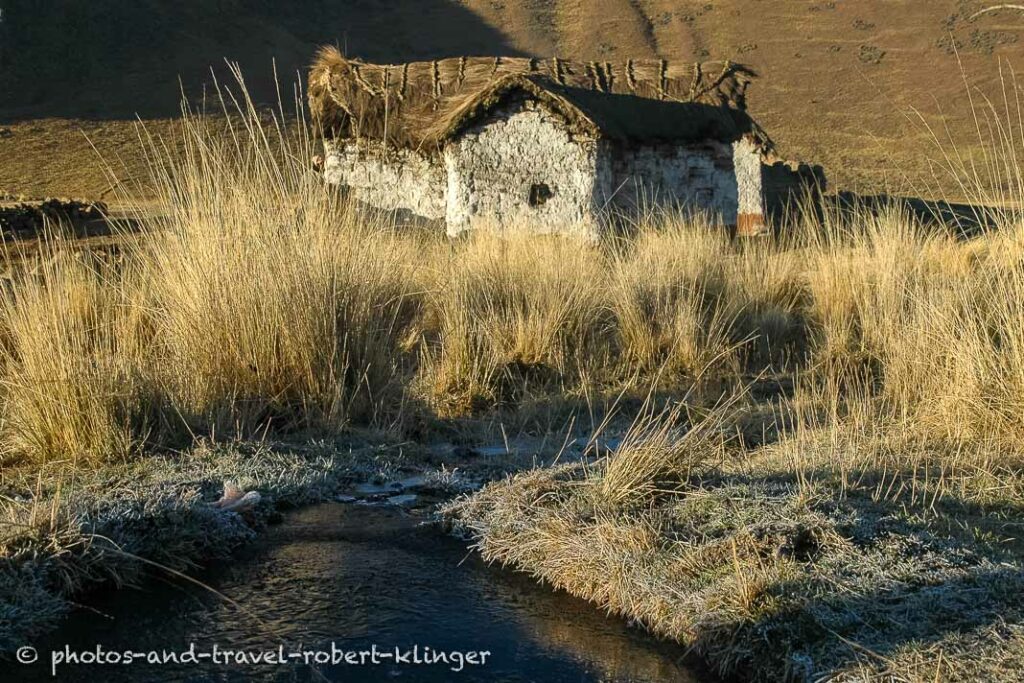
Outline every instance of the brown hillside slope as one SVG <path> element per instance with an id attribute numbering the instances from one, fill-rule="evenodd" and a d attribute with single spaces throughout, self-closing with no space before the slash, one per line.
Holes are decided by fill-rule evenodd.
<path id="1" fill-rule="evenodd" d="M 132 119 L 136 111 L 161 131 L 177 113 L 178 75 L 192 98 L 200 99 L 211 65 L 221 65 L 225 57 L 239 60 L 260 98 L 272 99 L 271 58 L 285 78 L 305 68 L 319 44 L 334 43 L 367 60 L 389 62 L 467 54 L 549 56 L 607 60 L 660 57 L 675 60 L 735 59 L 754 68 L 762 77 L 749 89 L 748 106 L 787 156 L 823 164 L 834 187 L 868 191 L 888 190 L 923 195 L 959 195 L 950 182 L 936 188 L 925 158 L 939 156 L 922 130 L 909 125 L 905 113 L 915 107 L 964 145 L 976 137 L 960 66 L 971 82 L 992 93 L 999 82 L 999 62 L 1020 66 L 1024 52 L 1024 12 L 1000 11 L 970 21 L 969 15 L 993 3 L 972 0 L 859 0 L 855 3 L 815 0 L 299 0 L 289 3 L 243 0 L 125 3 L 114 0 L 13 0 L 0 23 L 0 189 L 33 195 L 56 194 L 98 196 L 107 185 L 82 134 L 83 130 L 107 157 L 125 158 L 130 176 L 137 167 Z"/>

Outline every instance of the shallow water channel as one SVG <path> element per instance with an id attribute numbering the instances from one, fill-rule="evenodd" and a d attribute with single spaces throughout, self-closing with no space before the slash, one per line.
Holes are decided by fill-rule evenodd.
<path id="1" fill-rule="evenodd" d="M 422 522 L 423 517 L 391 507 L 348 504 L 326 504 L 293 512 L 227 563 L 197 575 L 221 596 L 179 579 L 152 580 L 138 591 L 111 591 L 88 597 L 58 632 L 36 644 L 40 661 L 34 666 L 13 666 L 14 680 L 50 680 L 50 650 L 92 651 L 101 643 L 104 652 L 187 653 L 194 642 L 196 662 L 155 664 L 136 661 L 118 664 L 57 666 L 57 681 L 343 681 L 353 683 L 369 681 L 561 681 L 698 682 L 712 679 L 682 660 L 682 648 L 664 644 L 581 601 L 540 586 L 524 575 L 486 565 L 461 542 Z M 284 656 L 284 664 L 212 664 L 212 645 L 218 645 L 218 657 L 237 657 L 240 650 L 251 656 Z M 337 657 L 353 651 L 349 662 L 316 664 L 316 658 Z M 396 647 L 408 661 L 395 662 Z M 377 664 L 373 663 L 372 646 L 377 645 Z M 443 652 L 449 661 L 436 661 Z"/>

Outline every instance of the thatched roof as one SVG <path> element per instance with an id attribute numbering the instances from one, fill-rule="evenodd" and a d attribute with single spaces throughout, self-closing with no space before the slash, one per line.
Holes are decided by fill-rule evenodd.
<path id="1" fill-rule="evenodd" d="M 744 90 L 753 74 L 743 67 L 728 62 L 685 64 L 656 60 L 632 60 L 622 64 L 517 58 L 455 58 L 398 65 L 377 65 L 346 58 L 335 48 L 322 48 L 311 70 L 309 84 L 310 112 L 328 137 L 375 140 L 432 154 L 487 112 L 511 98 L 525 96 L 538 101 L 561 116 L 571 130 L 591 136 L 636 141 L 666 141 L 735 140 L 745 134 L 753 134 L 766 146 L 771 143 L 745 113 Z"/>

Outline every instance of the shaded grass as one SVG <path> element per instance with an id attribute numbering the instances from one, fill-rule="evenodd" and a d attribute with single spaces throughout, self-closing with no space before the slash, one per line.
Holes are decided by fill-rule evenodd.
<path id="1" fill-rule="evenodd" d="M 186 452 L 165 456 L 149 455 L 146 459 L 71 473 L 55 466 L 44 469 L 36 480 L 15 474 L 6 480 L 0 508 L 0 652 L 9 652 L 56 625 L 70 607 L 69 600 L 84 590 L 105 583 L 121 586 L 137 584 L 156 565 L 171 571 L 187 571 L 203 563 L 228 557 L 233 549 L 252 539 L 278 509 L 328 500 L 344 485 L 375 474 L 377 450 L 358 446 L 343 456 L 335 446 L 326 444 L 290 448 L 240 443 L 218 445 L 204 440 Z M 244 517 L 211 507 L 228 479 L 247 489 L 262 491 L 262 502 Z"/>
<path id="2" fill-rule="evenodd" d="M 907 445 L 876 442 L 879 461 L 890 447 L 899 466 L 849 462 L 845 471 L 836 471 L 835 433 L 825 430 L 777 444 L 738 462 L 714 458 L 723 446 L 704 449 L 704 463 L 679 448 L 665 450 L 661 432 L 648 441 L 645 427 L 603 463 L 531 471 L 488 486 L 480 493 L 449 505 L 443 512 L 456 528 L 473 539 L 485 558 L 524 570 L 540 579 L 640 623 L 659 635 L 690 645 L 723 675 L 762 680 L 1013 680 L 1024 659 L 1024 617 L 1019 608 L 1024 589 L 1019 549 L 1008 546 L 1014 530 L 998 521 L 1020 519 L 1019 503 L 1007 498 L 979 507 L 960 494 L 992 483 L 974 478 L 980 460 L 930 480 L 925 471 L 948 456 L 942 450 L 915 457 Z M 653 453 L 662 455 L 648 480 L 614 476 L 624 466 L 638 478 Z M 840 452 L 864 452 L 869 444 L 851 433 Z M 674 479 L 673 486 L 653 485 L 657 480 Z M 1019 487 L 1019 475 L 1002 472 Z M 812 466 L 809 451 L 822 461 Z M 678 462 L 675 477 L 665 475 Z"/>

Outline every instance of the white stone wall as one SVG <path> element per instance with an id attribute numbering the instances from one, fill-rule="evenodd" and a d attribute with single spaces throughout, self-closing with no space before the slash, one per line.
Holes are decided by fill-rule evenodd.
<path id="1" fill-rule="evenodd" d="M 727 225 L 736 225 L 739 208 L 739 193 L 732 146 L 710 142 L 697 145 L 671 145 L 665 144 L 634 147 L 616 144 L 608 147 L 611 182 L 604 185 L 611 187 L 611 207 L 628 213 L 655 208 L 664 208 L 706 212 Z"/>
<path id="2" fill-rule="evenodd" d="M 380 146 L 325 142 L 325 181 L 348 187 L 359 201 L 382 210 L 405 210 L 429 220 L 445 220 L 449 236 L 482 226 L 500 230 L 522 227 L 542 232 L 573 232 L 596 238 L 605 209 L 630 213 L 654 207 L 702 211 L 748 235 L 763 227 L 764 206 L 761 153 L 753 141 L 743 139 L 731 145 L 720 143 L 633 146 L 572 136 L 560 119 L 536 103 L 525 99 L 492 113 L 484 123 L 469 129 L 445 149 L 443 159 L 432 159 L 410 150 L 383 150 Z"/>
<path id="3" fill-rule="evenodd" d="M 358 200 L 370 206 L 385 210 L 407 210 L 418 216 L 433 220 L 443 220 L 446 214 L 445 171 L 443 163 L 410 150 L 382 150 L 379 145 L 352 142 L 338 143 L 328 140 L 325 144 L 324 175 L 326 182 L 348 187 Z"/>
<path id="4" fill-rule="evenodd" d="M 560 120 L 532 101 L 520 101 L 493 113 L 484 124 L 469 129 L 445 149 L 445 163 L 447 170 L 447 228 L 450 235 L 483 226 L 501 230 L 522 227 L 541 232 L 571 232 L 596 237 L 598 228 L 595 186 L 598 149 L 597 141 L 572 136 Z"/>
<path id="5" fill-rule="evenodd" d="M 733 157 L 736 180 L 738 188 L 738 213 L 743 214 L 763 214 L 762 167 L 762 160 L 760 152 L 755 143 L 746 139 L 742 139 L 733 144 Z"/>
<path id="6" fill-rule="evenodd" d="M 738 192 L 738 215 L 736 225 L 738 234 L 749 235 L 758 234 L 765 229 L 764 213 L 765 209 L 762 157 L 760 150 L 754 141 L 745 138 L 733 143 L 733 162 Z"/>

